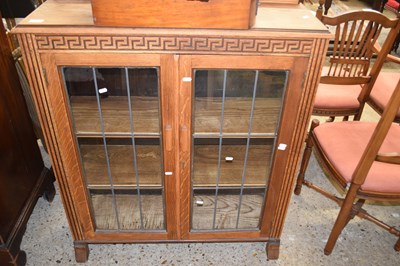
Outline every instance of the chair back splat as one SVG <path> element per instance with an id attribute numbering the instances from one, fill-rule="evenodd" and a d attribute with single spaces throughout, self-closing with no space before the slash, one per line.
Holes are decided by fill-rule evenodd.
<path id="1" fill-rule="evenodd" d="M 334 34 L 334 38 L 331 43 L 327 66 L 323 69 L 315 101 L 313 112 L 314 115 L 327 116 L 333 117 L 340 116 L 344 116 L 346 121 L 349 116 L 354 115 L 354 120 L 359 120 L 365 103 L 373 87 L 378 75 L 381 70 L 386 57 L 390 51 L 393 44 L 400 29 L 400 23 L 398 18 L 394 19 L 390 19 L 378 11 L 372 10 L 352 11 L 341 14 L 334 17 L 323 16 L 322 7 L 325 1 L 322 0 L 317 11 L 317 16 L 323 23 L 329 27 Z M 377 54 L 378 39 L 381 35 L 383 31 L 387 31 L 387 36 L 382 44 L 381 48 Z M 376 58 L 371 59 L 376 53 Z"/>

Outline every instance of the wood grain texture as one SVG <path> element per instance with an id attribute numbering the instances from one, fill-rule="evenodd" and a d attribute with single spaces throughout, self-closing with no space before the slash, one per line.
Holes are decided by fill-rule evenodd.
<path id="1" fill-rule="evenodd" d="M 289 162 L 284 172 L 279 179 L 275 179 L 278 183 L 274 185 L 280 188 L 279 192 L 275 192 L 269 196 L 274 197 L 275 210 L 273 215 L 268 215 L 269 211 L 264 212 L 263 226 L 270 237 L 279 239 L 282 232 L 285 216 L 286 218 L 287 209 L 292 192 L 294 183 L 294 178 L 301 156 L 301 152 L 308 127 L 308 124 L 312 110 L 312 102 L 319 82 L 323 61 L 328 45 L 328 41 L 323 39 L 317 39 L 309 61 L 307 62 L 307 66 L 304 66 L 310 74 L 304 77 L 304 86 L 302 91 L 298 91 L 299 102 L 298 112 L 296 116 L 290 115 L 294 120 L 295 126 L 292 132 L 291 140 L 293 144 L 292 151 L 289 158 Z M 271 221 L 272 225 L 268 230 L 267 227 Z M 278 198 L 275 193 L 279 194 Z"/>
<path id="2" fill-rule="evenodd" d="M 278 240 L 272 240 L 268 242 L 267 242 L 266 246 L 266 250 L 267 256 L 269 260 L 275 260 L 279 258 L 280 241 Z"/>
<path id="3" fill-rule="evenodd" d="M 111 194 L 92 194 L 91 198 L 96 226 L 97 229 L 115 230 L 119 229 L 122 230 L 133 230 L 137 229 L 146 230 L 165 230 L 164 208 L 163 197 L 161 193 L 158 195 L 151 195 L 141 194 L 140 196 L 143 222 L 143 226 L 142 228 L 139 206 L 139 200 L 137 194 L 116 194 L 115 199 L 115 206 Z M 118 213 L 119 228 L 116 216 Z"/>
<path id="4" fill-rule="evenodd" d="M 179 170 L 180 182 L 179 186 L 180 192 L 180 204 L 181 208 L 180 213 L 181 227 L 180 227 L 182 239 L 188 239 L 190 236 L 190 228 L 191 196 L 191 164 L 192 144 L 191 140 L 192 124 L 192 105 L 193 93 L 192 82 L 184 82 L 182 77 L 190 77 L 193 81 L 192 72 L 192 64 L 191 55 L 179 57 L 179 94 L 178 108 L 179 128 Z"/>
<path id="5" fill-rule="evenodd" d="M 136 156 L 137 168 L 135 169 L 133 145 L 108 145 L 107 148 L 113 186 L 129 187 L 136 186 L 154 186 L 161 187 L 162 182 L 161 177 L 162 166 L 161 153 L 161 147 L 156 145 L 136 145 Z M 103 145 L 80 145 L 80 151 L 87 183 L 91 188 L 99 187 L 98 188 L 111 186 L 110 179 L 108 172 L 105 150 Z M 138 175 L 138 185 L 136 178 L 136 170 Z"/>
<path id="6" fill-rule="evenodd" d="M 179 91 L 175 89 L 178 87 L 179 57 L 166 54 L 161 56 L 161 102 L 161 106 L 163 129 L 163 144 L 164 172 L 172 172 L 172 175 L 164 175 L 166 211 L 166 215 L 167 237 L 170 239 L 181 239 L 180 224 L 180 219 L 179 219 L 181 208 L 179 200 L 180 198 L 180 185 L 181 183 L 178 165 L 179 161 L 179 133 L 178 110 L 178 95 Z M 169 144 L 172 148 L 168 148 Z"/>
<path id="7" fill-rule="evenodd" d="M 218 145 L 194 145 L 194 152 L 192 182 L 193 186 L 216 186 L 216 182 L 218 175 Z M 273 143 L 271 141 L 270 145 L 249 145 L 248 158 L 246 164 L 246 170 L 244 174 L 244 186 L 266 186 L 269 173 L 272 156 Z M 222 145 L 219 184 L 221 186 L 241 186 L 246 152 L 246 145 Z M 233 157 L 233 161 L 226 161 L 225 157 Z"/>
<path id="8" fill-rule="evenodd" d="M 220 134 L 222 101 L 220 98 L 205 98 L 196 97 L 194 104 L 194 110 L 195 114 L 194 123 L 194 134 L 205 134 L 209 133 Z M 252 98 L 229 97 L 231 98 L 225 98 L 223 132 L 225 134 L 247 134 L 250 126 L 250 115 L 252 103 Z M 254 133 L 275 134 L 277 131 L 278 121 L 281 109 L 282 100 L 278 98 L 258 98 L 255 100 L 251 132 Z"/>
<path id="9" fill-rule="evenodd" d="M 249 29 L 254 23 L 256 12 L 256 0 L 231 0 L 228 6 L 224 0 L 200 1 L 174 0 L 153 0 L 151 5 L 146 0 L 137 0 L 135 1 L 123 0 L 116 2 L 110 2 L 106 0 L 91 0 L 94 20 L 96 25 L 105 26 L 155 27 L 180 28 L 217 28 L 240 29 Z"/>
<path id="10" fill-rule="evenodd" d="M 106 135 L 113 134 L 130 135 L 131 131 L 131 120 L 129 112 L 129 103 L 127 97 L 119 96 L 111 96 L 100 100 L 101 104 L 101 113 L 104 130 Z M 101 123 L 98 105 L 96 97 L 90 96 L 74 96 L 70 98 L 72 110 L 73 120 L 77 136 L 92 135 L 101 135 Z M 160 126 L 159 103 L 158 98 L 154 97 L 145 97 L 131 96 L 132 121 L 135 134 L 142 135 L 151 134 L 160 135 Z"/>
<path id="11" fill-rule="evenodd" d="M 262 209 L 264 198 L 264 194 L 244 194 L 242 198 L 238 227 L 236 227 L 239 203 L 239 194 L 222 194 L 218 195 L 218 198 L 216 212 L 216 219 L 215 228 L 213 228 L 213 220 L 215 204 L 215 195 L 210 193 L 211 194 L 195 194 L 193 197 L 193 205 L 192 224 L 191 228 L 194 230 L 206 230 L 237 229 L 252 229 L 257 230 L 259 226 L 261 209 Z M 205 202 L 201 205 L 196 204 L 197 200 Z"/>
<path id="12" fill-rule="evenodd" d="M 42 94 L 45 83 L 43 79 L 41 68 L 39 66 L 40 59 L 38 54 L 35 50 L 32 40 L 32 35 L 28 34 L 18 35 L 18 38 L 24 58 L 25 67 L 27 70 L 27 76 L 38 113 L 40 122 L 44 135 L 45 140 L 52 162 L 52 167 L 60 189 L 64 207 L 68 215 L 67 216 L 68 221 L 71 226 L 72 235 L 74 239 L 82 239 L 83 237 L 82 231 L 79 225 L 75 205 L 74 205 L 65 180 L 62 177 L 64 173 L 64 169 L 60 161 L 60 156 L 56 139 L 53 134 L 55 132 L 51 122 L 51 115 L 49 111 L 46 95 Z"/>
<path id="13" fill-rule="evenodd" d="M 285 210 L 279 209 L 278 204 L 281 200 L 285 199 L 284 204 L 289 202 L 288 195 L 286 189 L 287 181 L 292 179 L 289 173 L 288 169 L 297 167 L 294 160 L 299 154 L 295 152 L 298 139 L 297 138 L 296 131 L 298 126 L 297 121 L 302 115 L 303 110 L 299 108 L 302 104 L 301 97 L 307 91 L 304 86 L 306 75 L 306 71 L 309 60 L 305 58 L 295 58 L 292 63 L 298 68 L 304 71 L 292 72 L 289 78 L 285 96 L 285 105 L 281 117 L 281 125 L 276 141 L 277 145 L 283 144 L 287 144 L 286 149 L 276 149 L 271 168 L 271 173 L 268 185 L 268 189 L 261 227 L 262 235 L 271 236 L 271 230 L 274 230 L 282 224 L 272 225 L 272 222 L 276 219 L 280 219 L 281 215 L 285 216 Z M 301 89 L 294 89 L 298 84 L 302 84 Z M 272 211 L 275 215 L 270 215 Z"/>
<path id="14" fill-rule="evenodd" d="M 54 136 L 57 141 L 57 151 L 61 157 L 57 158 L 62 166 L 65 184 L 67 189 L 75 188 L 84 191 L 83 193 L 71 193 L 71 199 L 75 206 L 77 215 L 79 220 L 85 220 L 87 223 L 79 223 L 79 230 L 82 230 L 82 235 L 90 235 L 93 231 L 94 225 L 91 218 L 90 209 L 87 203 L 87 192 L 85 189 L 85 184 L 82 178 L 83 174 L 83 170 L 80 166 L 80 162 L 79 155 L 77 151 L 77 144 L 72 128 L 65 92 L 63 89 L 63 83 L 59 76 L 58 68 L 56 66 L 54 55 L 41 55 L 40 58 L 42 64 L 43 78 L 45 84 L 42 90 L 49 109 L 52 114 L 52 127 Z M 56 88 L 50 90 L 47 88 Z M 78 241 L 83 239 L 74 239 Z"/>
<path id="15" fill-rule="evenodd" d="M 88 260 L 89 252 L 88 244 L 84 242 L 76 241 L 74 241 L 75 258 L 77 262 L 83 263 L 87 261 Z"/>
<path id="16" fill-rule="evenodd" d="M 296 0 L 287 0 L 279 1 L 281 4 L 276 4 L 278 1 L 270 0 L 276 2 L 273 4 L 262 4 L 258 9 L 254 28 L 277 30 L 281 31 L 296 30 L 301 31 L 300 35 L 305 36 L 313 33 L 326 31 L 325 27 L 315 19 L 303 5 L 289 3 L 287 2 Z M 92 8 L 90 0 L 69 0 L 68 2 L 55 0 L 47 0 L 44 6 L 39 9 L 37 9 L 24 19 L 19 25 L 28 26 L 32 28 L 52 25 L 53 26 L 69 25 L 70 26 L 83 26 L 90 27 L 92 33 L 97 34 L 98 28 L 93 27 L 94 24 L 92 15 Z M 127 28 L 120 27 L 114 27 L 113 31 L 118 31 L 119 28 L 125 31 Z M 55 27 L 51 30 L 60 31 L 59 27 Z M 194 29 L 182 29 L 185 31 L 191 31 Z M 210 32 L 210 29 L 203 30 Z M 65 33 L 65 28 L 61 30 Z M 287 19 L 289 16 L 291 19 Z"/>

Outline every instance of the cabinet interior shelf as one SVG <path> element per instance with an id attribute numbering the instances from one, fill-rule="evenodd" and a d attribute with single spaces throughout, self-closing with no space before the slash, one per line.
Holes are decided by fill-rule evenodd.
<path id="1" fill-rule="evenodd" d="M 87 188 L 94 191 L 110 193 L 111 188 L 115 191 L 138 191 L 136 190 L 145 191 L 161 190 L 164 188 L 160 186 L 147 186 L 125 185 L 112 185 L 114 186 L 106 185 L 88 185 Z M 230 191 L 237 190 L 241 188 L 241 184 L 219 184 L 219 191 Z M 211 184 L 207 186 L 206 185 L 200 186 L 196 185 L 192 186 L 193 190 L 204 191 L 215 190 L 217 184 Z M 243 186 L 243 189 L 262 190 L 266 190 L 266 186 L 264 182 L 264 184 L 254 185 L 248 186 L 250 185 Z"/>
<path id="2" fill-rule="evenodd" d="M 192 135 L 195 138 L 207 138 L 214 139 L 222 137 L 223 138 L 268 138 L 276 138 L 276 134 L 272 133 L 265 133 L 267 134 L 259 133 L 253 133 L 249 134 L 239 133 L 222 134 L 202 133 L 197 133 Z"/>
<path id="3" fill-rule="evenodd" d="M 133 230 L 142 229 L 161 230 L 165 229 L 163 201 L 163 197 L 161 193 L 157 194 L 144 194 L 139 197 L 135 194 L 117 194 L 114 196 L 110 194 L 98 194 L 92 193 L 91 198 L 96 225 L 98 229 L 109 230 Z M 138 212 L 139 208 L 141 208 L 143 212 Z"/>
<path id="4" fill-rule="evenodd" d="M 159 104 L 157 97 L 146 97 L 132 96 L 130 101 L 132 114 L 129 113 L 129 104 L 128 97 L 120 96 L 110 96 L 105 98 L 100 98 L 100 104 L 102 121 L 105 134 L 110 136 L 118 134 L 123 135 L 130 135 L 132 131 L 131 128 L 131 116 L 135 135 L 152 136 L 160 133 Z M 80 135 L 102 134 L 98 102 L 96 96 L 70 96 L 70 102 L 74 119 L 76 134 Z"/>
<path id="5" fill-rule="evenodd" d="M 145 133 L 147 134 L 135 133 L 133 134 L 129 132 L 122 133 L 118 133 L 108 132 L 103 135 L 102 133 L 96 132 L 87 132 L 83 133 L 79 133 L 75 135 L 79 138 L 103 138 L 101 137 L 110 138 L 133 138 L 131 137 L 138 138 L 150 138 L 148 139 L 154 138 L 152 139 L 160 138 L 160 134 L 156 133 Z"/>
<path id="6" fill-rule="evenodd" d="M 158 136 L 160 132 L 159 107 L 159 103 L 157 97 L 145 97 L 131 96 L 131 105 L 132 115 L 129 114 L 129 103 L 127 97 L 119 96 L 110 96 L 106 98 L 101 98 L 101 115 L 105 135 L 112 137 L 127 136 L 131 135 L 131 116 L 133 124 L 134 132 L 135 136 L 151 137 Z M 99 107 L 95 96 L 71 96 L 70 101 L 77 136 L 84 137 L 97 137 L 102 135 Z M 215 98 L 206 98 L 196 97 L 195 104 L 194 134 L 219 134 L 221 127 L 221 109 L 222 103 L 221 99 Z M 247 134 L 249 130 L 250 120 L 250 114 L 252 103 L 251 99 L 232 97 L 224 102 L 224 118 L 223 133 L 235 135 Z M 269 135 L 275 134 L 281 105 L 281 99 L 277 98 L 257 98 L 255 102 L 253 115 L 251 132 L 254 136 Z"/>
<path id="7" fill-rule="evenodd" d="M 112 177 L 113 186 L 119 186 L 136 187 L 136 173 L 132 145 L 108 145 L 107 147 L 109 164 Z M 148 187 L 161 186 L 162 175 L 161 154 L 159 145 L 136 145 L 137 158 L 136 156 L 139 186 Z M 103 145 L 88 145 L 80 145 L 80 149 L 87 182 L 90 187 L 101 187 L 110 186 L 110 181 L 106 161 L 105 150 Z M 194 145 L 194 151 L 195 155 L 194 168 L 193 185 L 202 187 L 215 186 L 218 173 L 218 145 Z M 222 145 L 220 169 L 219 186 L 241 186 L 246 150 L 246 145 Z M 244 186 L 265 186 L 272 154 L 272 145 L 258 144 L 249 145 L 247 157 L 248 157 L 246 168 Z M 232 157 L 233 161 L 228 162 L 224 160 L 227 156 Z"/>
<path id="8" fill-rule="evenodd" d="M 216 209 L 215 206 L 215 194 L 211 191 L 205 192 L 195 193 L 193 197 L 193 213 L 192 226 L 193 230 L 205 230 L 209 231 L 223 229 L 254 228 L 258 228 L 260 219 L 260 214 L 263 204 L 263 196 L 254 192 L 243 194 L 241 199 L 239 195 L 231 193 L 223 193 L 218 195 Z M 138 211 L 140 199 L 142 209 L 143 229 L 154 229 L 162 230 L 164 227 L 164 220 L 162 204 L 162 194 L 141 194 L 140 197 L 135 194 L 103 194 L 92 193 L 91 196 L 96 224 L 98 229 L 109 230 L 116 230 L 120 229 L 125 230 L 141 229 L 140 212 Z M 213 221 L 209 217 L 213 215 L 214 210 L 216 210 L 216 223 L 213 229 Z M 237 224 L 238 211 L 238 207 L 241 200 L 241 206 L 239 221 Z M 197 204 L 200 200 L 203 204 Z"/>
<path id="9" fill-rule="evenodd" d="M 252 103 L 252 98 L 234 97 L 226 97 L 224 103 L 223 121 L 222 132 L 225 134 L 246 134 L 249 132 Z M 221 130 L 221 124 L 222 102 L 221 98 L 195 97 L 194 104 L 194 113 L 195 117 L 194 122 L 194 134 L 206 134 L 215 133 L 219 134 Z M 251 124 L 251 134 L 275 134 L 278 126 L 278 120 L 282 103 L 281 98 L 256 98 L 254 101 L 254 107 Z"/>
<path id="10" fill-rule="evenodd" d="M 216 196 L 212 193 L 195 193 L 193 197 L 193 202 L 192 229 L 195 230 L 201 230 L 240 229 L 244 228 L 248 229 L 252 228 L 256 229 L 259 227 L 260 215 L 263 204 L 263 194 L 250 193 L 252 194 L 244 193 L 241 198 L 238 194 L 219 194 L 216 202 Z M 209 219 L 214 216 L 214 210 L 216 215 L 215 223 L 213 226 L 213 219 Z M 241 205 L 240 214 L 238 211 L 239 202 Z M 197 203 L 201 201 L 201 205 Z M 238 218 L 238 213 L 239 215 L 239 221 Z"/>
<path id="11" fill-rule="evenodd" d="M 90 185 L 90 183 L 87 187 L 88 189 L 99 192 L 103 192 L 110 193 L 110 190 L 113 189 L 116 191 L 136 191 L 140 189 L 142 191 L 148 191 L 161 190 L 164 188 L 161 186 L 156 186 L 158 185 L 151 186 L 149 185 L 145 186 L 141 185 L 139 186 L 135 185 L 131 185 L 125 184 L 127 185 L 121 185 L 117 184 L 112 186 L 108 184 L 100 185 Z"/>
<path id="12" fill-rule="evenodd" d="M 103 145 L 88 145 L 80 145 L 80 149 L 87 182 L 89 186 L 110 186 L 109 170 L 111 173 L 112 181 L 114 186 L 136 186 L 136 169 L 138 174 L 138 181 L 141 186 L 152 186 L 162 186 L 161 177 L 162 166 L 161 161 L 161 150 L 159 145 L 135 145 L 137 170 L 135 167 L 134 150 L 132 145 L 107 145 L 107 158 L 105 155 L 105 149 Z M 107 165 L 107 160 L 110 170 Z"/>

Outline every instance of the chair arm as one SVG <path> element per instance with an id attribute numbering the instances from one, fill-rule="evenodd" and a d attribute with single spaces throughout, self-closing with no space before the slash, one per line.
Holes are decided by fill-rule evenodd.
<path id="1" fill-rule="evenodd" d="M 390 54 L 388 54 L 385 59 L 385 61 L 387 61 L 395 63 L 400 64 L 400 58 L 396 56 L 394 56 Z M 375 42 L 372 49 L 373 49 L 374 53 L 378 54 L 381 50 L 381 47 L 379 43 L 377 42 Z"/>
<path id="2" fill-rule="evenodd" d="M 400 164 L 400 152 L 392 152 L 388 153 L 378 153 L 376 157 L 376 161 L 387 163 L 396 164 Z"/>
<path id="3" fill-rule="evenodd" d="M 385 60 L 388 61 L 395 63 L 400 64 L 400 58 L 392 55 L 390 54 L 388 54 Z"/>

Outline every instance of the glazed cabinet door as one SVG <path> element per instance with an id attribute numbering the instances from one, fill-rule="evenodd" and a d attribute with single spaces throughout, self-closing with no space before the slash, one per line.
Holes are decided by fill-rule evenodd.
<path id="1" fill-rule="evenodd" d="M 182 231 L 185 239 L 258 239 L 269 236 L 280 187 L 280 180 L 288 161 L 296 115 L 299 107 L 299 98 L 307 62 L 307 58 L 294 58 L 274 56 L 181 56 L 180 67 L 181 90 L 180 95 L 180 155 L 181 177 L 184 188 L 182 192 Z"/>
<path id="2" fill-rule="evenodd" d="M 165 68 L 172 56 L 153 55 L 89 54 L 51 54 L 41 56 L 47 77 L 50 108 L 54 110 L 55 123 L 60 152 L 59 157 L 54 159 L 63 161 L 64 167 L 63 179 L 71 196 L 72 203 L 86 239 L 117 239 L 121 236 L 137 239 L 163 239 L 176 237 L 175 218 L 174 208 L 168 208 L 166 201 L 174 202 L 176 196 L 170 179 L 169 183 L 164 182 L 164 175 L 174 176 L 173 128 L 174 120 L 169 84 L 173 83 Z"/>

